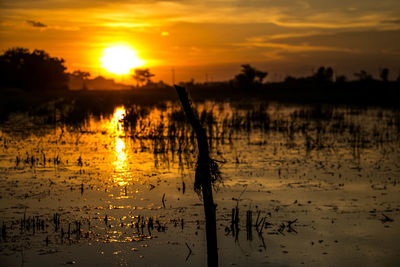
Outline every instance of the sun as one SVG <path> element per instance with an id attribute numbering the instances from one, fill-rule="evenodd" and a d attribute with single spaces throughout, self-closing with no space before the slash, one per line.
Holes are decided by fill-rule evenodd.
<path id="1" fill-rule="evenodd" d="M 146 62 L 137 56 L 137 52 L 132 48 L 126 45 L 114 45 L 103 49 L 102 56 L 100 60 L 101 62 L 101 66 L 108 72 L 113 74 L 122 75 L 130 73 L 131 69 L 143 66 Z"/>

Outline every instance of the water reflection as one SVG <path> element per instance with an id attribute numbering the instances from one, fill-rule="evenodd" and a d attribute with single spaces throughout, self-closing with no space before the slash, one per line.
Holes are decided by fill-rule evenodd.
<path id="1" fill-rule="evenodd" d="M 120 136 L 124 134 L 123 127 L 123 120 L 125 116 L 126 112 L 125 107 L 121 106 L 115 109 L 112 119 L 108 123 L 108 127 L 109 133 L 115 136 Z"/>
<path id="2" fill-rule="evenodd" d="M 347 253 L 360 254 L 355 249 L 356 244 L 386 256 L 387 252 L 367 240 L 379 240 L 395 248 L 395 242 L 389 236 L 398 236 L 399 229 L 385 218 L 381 212 L 397 221 L 394 207 L 398 206 L 400 127 L 398 111 L 378 109 L 358 110 L 348 108 L 266 107 L 214 103 L 211 107 L 198 105 L 198 114 L 209 136 L 211 156 L 227 163 L 222 164 L 225 180 L 217 195 L 219 217 L 217 218 L 222 262 L 233 262 L 239 265 L 251 265 L 250 259 L 282 262 L 281 256 L 302 255 L 324 265 L 320 260 L 322 251 L 334 256 L 339 246 L 352 247 Z M 132 241 L 145 241 L 150 236 L 146 232 L 154 222 L 155 229 L 167 229 L 167 236 L 157 232 L 157 240 L 142 244 L 149 245 L 149 255 L 159 254 L 162 260 L 172 258 L 161 254 L 165 247 L 173 247 L 174 252 L 186 255 L 189 246 L 195 253 L 187 260 L 197 265 L 204 264 L 198 235 L 204 231 L 200 217 L 202 210 L 191 186 L 197 153 L 193 134 L 180 109 L 172 105 L 163 107 L 137 105 L 117 108 L 103 118 L 91 117 L 88 122 L 73 128 L 65 126 L 54 131 L 54 124 L 32 130 L 28 123 L 21 123 L 20 116 L 0 125 L 0 186 L 2 225 L 4 241 L 0 241 L 0 258 L 14 248 L 20 249 L 25 244 L 34 249 L 46 245 L 46 239 L 50 239 L 48 249 L 59 249 L 60 243 L 71 244 L 75 239 L 80 248 L 84 237 L 91 243 L 98 242 L 100 248 L 114 242 L 130 242 L 124 247 L 139 246 Z M 33 215 L 37 226 L 37 215 L 49 228 L 44 230 L 32 229 Z M 59 227 L 55 230 L 57 216 L 51 214 L 63 209 Z M 183 264 L 184 257 L 174 257 L 175 265 Z M 231 215 L 231 207 L 237 207 L 238 219 Z M 225 227 L 225 233 L 235 236 L 230 240 L 221 233 Z M 164 193 L 167 208 L 161 208 Z M 300 223 L 295 227 L 290 227 L 297 218 Z M 360 234 L 349 237 L 349 230 Z M 184 233 L 188 246 L 180 239 Z M 245 242 L 248 229 L 250 242 Z M 328 238 L 323 237 L 335 237 L 339 244 Z M 139 257 L 137 252 L 126 255 Z M 17 259 L 17 253 L 7 257 Z M 71 237 L 67 234 L 71 224 Z M 371 233 L 367 239 L 363 233 Z M 245 216 L 249 210 L 248 223 Z M 24 213 L 29 220 L 24 222 Z M 260 233 L 264 233 L 265 244 Z M 388 257 L 394 257 L 390 250 Z M 237 226 L 229 227 L 238 221 Z"/>
<path id="3" fill-rule="evenodd" d="M 115 173 L 114 178 L 115 182 L 121 186 L 125 186 L 127 183 L 127 160 L 126 162 L 127 157 L 125 151 L 125 145 L 124 140 L 118 137 L 115 137 L 115 156 L 116 160 L 113 162 Z"/>
<path id="4" fill-rule="evenodd" d="M 114 112 L 113 116 L 109 123 L 108 127 L 108 131 L 111 136 L 114 136 L 114 143 L 112 147 L 114 148 L 113 153 L 114 151 L 114 159 L 113 163 L 114 169 L 115 174 L 113 176 L 114 182 L 121 186 L 124 186 L 128 184 L 128 180 L 127 173 L 128 172 L 127 165 L 127 158 L 125 141 L 123 120 L 126 113 L 125 107 L 117 107 Z"/>

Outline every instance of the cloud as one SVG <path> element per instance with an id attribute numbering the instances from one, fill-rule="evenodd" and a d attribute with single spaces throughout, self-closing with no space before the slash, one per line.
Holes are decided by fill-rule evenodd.
<path id="1" fill-rule="evenodd" d="M 31 20 L 26 20 L 26 24 L 27 23 L 34 27 L 43 28 L 47 27 L 48 26 L 40 22 Z"/>
<path id="2" fill-rule="evenodd" d="M 394 30 L 370 30 L 350 31 L 318 33 L 300 36 L 286 36 L 286 37 L 266 39 L 265 42 L 282 43 L 296 46 L 300 46 L 306 44 L 311 46 L 334 47 L 351 51 L 361 51 L 365 53 L 377 53 L 385 49 L 396 50 L 400 41 L 400 32 L 399 28 Z"/>
<path id="3" fill-rule="evenodd" d="M 396 19 L 398 20 L 382 20 L 381 23 L 390 24 L 400 24 L 400 19 Z"/>
<path id="4" fill-rule="evenodd" d="M 281 43 L 261 42 L 249 42 L 245 43 L 241 43 L 237 44 L 239 46 L 248 47 L 267 48 L 278 49 L 291 52 L 302 52 L 323 51 L 330 51 L 345 52 L 350 53 L 357 52 L 351 49 L 350 49 L 333 46 L 321 46 L 305 44 L 297 45 Z"/>
<path id="5" fill-rule="evenodd" d="M 283 26 L 327 28 L 372 27 L 380 26 L 378 21 L 385 20 L 398 20 L 398 11 L 400 4 L 399 0 L 382 0 L 377 8 L 376 0 L 339 0 L 331 1 L 309 0 L 205 0 L 201 1 L 189 0 L 116 0 L 111 2 L 107 0 L 89 0 L 85 1 L 77 0 L 60 1 L 56 0 L 3 0 L 0 8 L 7 9 L 11 12 L 37 12 L 57 19 L 56 12 L 62 10 L 69 14 L 86 14 L 82 17 L 74 15 L 72 20 L 84 19 L 100 24 L 102 19 L 112 17 L 125 23 L 135 19 L 148 24 L 156 25 L 179 21 L 205 23 L 275 23 Z M 66 16 L 61 18 L 65 20 L 71 20 Z M 111 27 L 116 26 L 112 23 Z"/>

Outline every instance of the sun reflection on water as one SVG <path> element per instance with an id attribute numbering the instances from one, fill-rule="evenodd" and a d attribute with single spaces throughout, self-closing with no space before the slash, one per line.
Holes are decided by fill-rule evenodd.
<path id="1" fill-rule="evenodd" d="M 127 185 L 128 181 L 127 172 L 128 172 L 127 165 L 127 157 L 125 140 L 124 135 L 124 128 L 123 121 L 126 111 L 124 107 L 117 107 L 115 110 L 112 118 L 108 125 L 108 130 L 111 135 L 114 136 L 113 152 L 114 156 L 114 162 L 113 160 L 114 170 L 115 174 L 113 176 L 114 180 L 118 185 L 123 186 Z"/>
<path id="2" fill-rule="evenodd" d="M 125 116 L 126 112 L 125 108 L 122 105 L 121 107 L 117 107 L 114 112 L 113 116 L 110 122 L 109 121 L 108 130 L 114 135 L 119 136 L 123 135 L 124 131 L 123 130 L 123 120 Z"/>
<path id="3" fill-rule="evenodd" d="M 125 152 L 125 144 L 124 140 L 118 137 L 115 137 L 115 153 L 116 159 L 113 164 L 114 164 L 115 168 L 115 172 L 124 175 L 126 171 L 126 162 L 127 156 Z"/>

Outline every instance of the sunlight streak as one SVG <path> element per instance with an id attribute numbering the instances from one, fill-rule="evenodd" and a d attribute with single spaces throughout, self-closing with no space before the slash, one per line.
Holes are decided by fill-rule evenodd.
<path id="1" fill-rule="evenodd" d="M 126 113 L 126 109 L 122 106 L 116 108 L 113 115 L 111 120 L 109 121 L 107 126 L 108 130 L 111 135 L 115 136 L 114 143 L 114 148 L 113 152 L 115 161 L 113 161 L 115 175 L 114 173 L 114 180 L 118 185 L 123 186 L 127 185 L 128 183 L 126 175 L 127 173 L 127 159 L 126 146 L 124 138 L 123 139 L 124 133 L 124 129 L 123 120 Z"/>
<path id="2" fill-rule="evenodd" d="M 115 171 L 117 175 L 113 178 L 115 178 L 115 182 L 119 184 L 117 185 L 123 186 L 127 185 L 126 174 L 127 168 L 127 164 L 126 159 L 127 161 L 127 156 L 125 150 L 125 144 L 124 140 L 116 136 L 115 141 L 115 156 L 116 160 L 112 163 L 115 167 Z"/>

